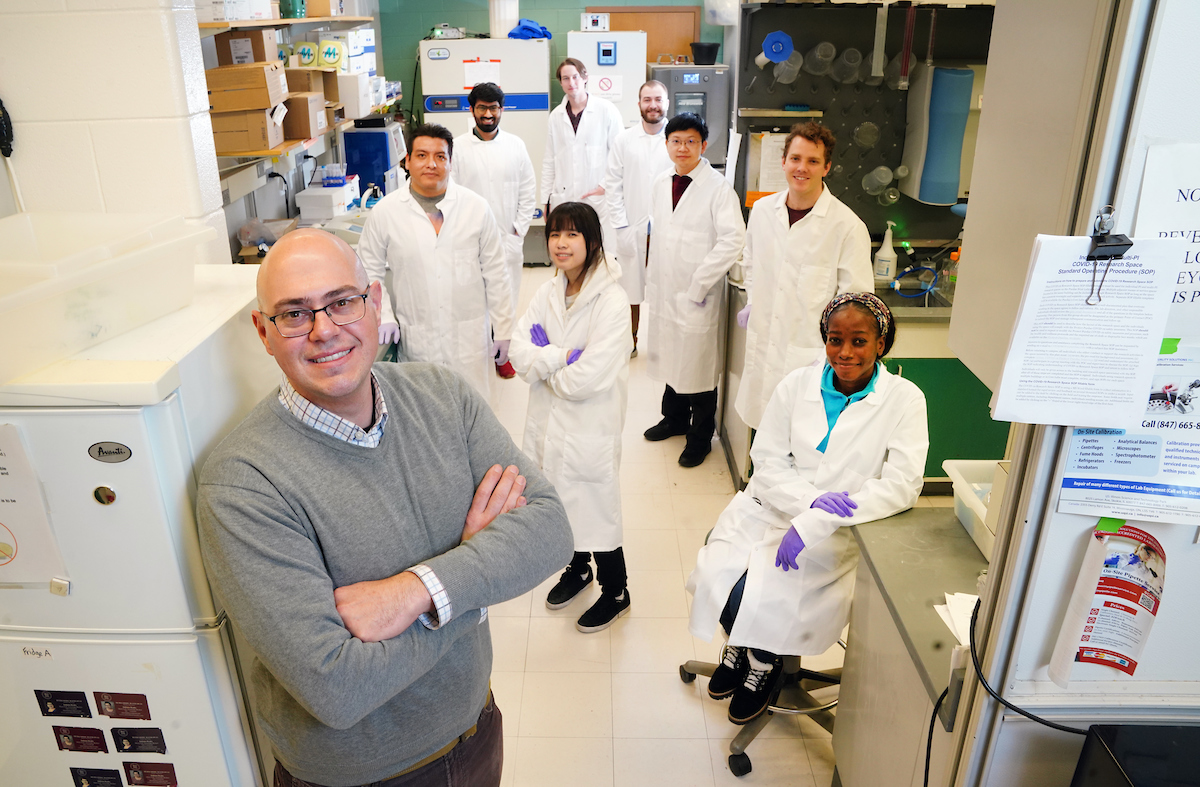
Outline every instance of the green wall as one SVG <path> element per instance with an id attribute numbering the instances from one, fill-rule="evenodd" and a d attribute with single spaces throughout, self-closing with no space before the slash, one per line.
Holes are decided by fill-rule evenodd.
<path id="1" fill-rule="evenodd" d="M 402 80 L 406 109 L 419 102 L 420 89 L 414 78 L 418 42 L 424 38 L 432 27 L 441 23 L 467 28 L 471 32 L 487 33 L 490 29 L 487 0 L 379 0 L 379 11 L 382 36 L 383 70 L 389 80 Z M 590 5 L 661 5 L 700 6 L 695 0 L 653 0 L 652 4 L 615 0 L 600 3 L 577 0 L 520 0 L 520 17 L 535 19 L 551 32 L 551 70 L 566 56 L 566 32 L 579 29 L 580 15 Z M 701 41 L 719 43 L 723 42 L 723 28 L 701 22 Z M 551 106 L 561 101 L 563 94 L 559 85 L 551 80 Z"/>

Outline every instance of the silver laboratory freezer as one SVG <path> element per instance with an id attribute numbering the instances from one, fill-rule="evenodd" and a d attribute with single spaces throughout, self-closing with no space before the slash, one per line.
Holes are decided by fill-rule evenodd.
<path id="1" fill-rule="evenodd" d="M 43 582 L 11 582 L 14 560 L 0 566 L 0 785 L 55 786 L 161 784 L 250 787 L 264 783 L 255 738 L 237 668 L 236 646 L 223 612 L 215 606 L 201 562 L 193 511 L 198 470 L 211 450 L 280 380 L 277 366 L 261 347 L 250 321 L 257 266 L 197 266 L 195 298 L 189 307 L 0 387 L 0 427 L 14 426 L 37 483 L 64 572 Z"/>

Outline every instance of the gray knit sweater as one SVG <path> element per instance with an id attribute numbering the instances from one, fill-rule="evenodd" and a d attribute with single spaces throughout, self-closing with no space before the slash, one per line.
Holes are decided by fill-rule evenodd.
<path id="1" fill-rule="evenodd" d="M 429 755 L 474 724 L 486 697 L 492 657 L 489 629 L 477 610 L 525 593 L 569 561 L 573 546 L 565 512 L 552 486 L 513 443 L 486 404 L 464 379 L 438 366 L 410 363 L 375 365 L 389 414 L 383 441 L 374 449 L 354 446 L 304 426 L 271 394 L 213 451 L 200 476 L 198 519 L 202 551 L 212 587 L 256 656 L 250 680 L 256 717 L 286 768 L 297 778 L 333 787 L 381 781 Z M 448 590 L 454 618 L 435 631 L 416 623 L 395 639 L 365 644 L 345 630 L 332 598 L 335 587 L 391 576 L 421 562 L 431 567 Z M 528 505 L 500 517 L 464 545 L 459 541 L 474 490 L 488 467 L 515 463 L 526 477 Z"/>

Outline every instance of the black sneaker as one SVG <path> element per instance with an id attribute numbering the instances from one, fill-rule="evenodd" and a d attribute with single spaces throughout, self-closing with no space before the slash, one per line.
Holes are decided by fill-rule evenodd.
<path id="1" fill-rule="evenodd" d="M 678 462 L 681 466 L 688 468 L 699 466 L 711 451 L 711 439 L 702 443 L 689 441 L 684 450 L 679 457 Z"/>
<path id="2" fill-rule="evenodd" d="M 546 603 L 547 609 L 559 609 L 565 607 L 582 591 L 588 587 L 593 581 L 593 574 L 590 564 L 582 575 L 576 572 L 569 566 L 561 576 L 559 582 L 552 588 L 547 597 Z"/>
<path id="3" fill-rule="evenodd" d="M 689 428 L 687 424 L 679 424 L 664 418 L 657 424 L 651 427 L 644 432 L 645 439 L 652 441 L 661 441 L 671 437 L 685 435 Z"/>
<path id="4" fill-rule="evenodd" d="M 724 700 L 733 694 L 736 688 L 744 682 L 748 665 L 745 648 L 727 645 L 722 648 L 722 661 L 716 668 L 708 683 L 708 695 L 715 700 Z"/>
<path id="5" fill-rule="evenodd" d="M 620 617 L 628 613 L 630 606 L 630 595 L 626 588 L 618 598 L 602 593 L 599 599 L 577 621 L 576 628 L 583 633 L 593 633 L 606 629 Z"/>
<path id="6" fill-rule="evenodd" d="M 782 672 L 782 660 L 778 659 L 767 669 L 757 669 L 750 665 L 743 683 L 735 689 L 729 706 L 728 717 L 729 721 L 737 725 L 744 725 L 759 717 L 766 711 Z"/>

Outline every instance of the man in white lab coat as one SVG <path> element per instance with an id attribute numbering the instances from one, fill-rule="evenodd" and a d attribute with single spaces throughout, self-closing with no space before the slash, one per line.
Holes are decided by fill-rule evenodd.
<path id="1" fill-rule="evenodd" d="M 494 360 L 505 364 L 514 318 L 509 278 L 499 229 L 485 198 L 450 181 L 453 135 L 442 126 L 428 124 L 414 128 L 406 162 L 410 178 L 408 188 L 388 194 L 370 211 L 357 249 L 372 282 L 381 281 L 384 287 L 379 344 L 399 342 L 403 360 L 438 363 L 461 373 L 486 397 L 490 397 L 489 379 L 494 373 Z"/>
<path id="2" fill-rule="evenodd" d="M 829 173 L 836 139 L 828 128 L 813 121 L 793 126 L 785 140 L 782 165 L 788 189 L 757 200 L 750 215 L 743 258 L 748 304 L 738 315 L 738 324 L 747 329 L 745 364 L 735 404 L 737 412 L 750 427 L 757 429 L 766 406 L 779 382 L 790 372 L 824 357 L 818 322 L 822 308 L 836 295 L 848 292 L 873 292 L 874 283 L 868 230 L 862 220 L 823 186 L 823 178 Z"/>
<path id="3" fill-rule="evenodd" d="M 633 356 L 637 354 L 637 334 L 641 305 L 645 294 L 645 271 L 650 211 L 651 186 L 658 175 L 671 169 L 672 165 L 666 149 L 664 132 L 669 104 L 666 87 L 656 80 L 650 80 L 639 88 L 639 110 L 642 120 L 619 134 L 614 141 L 609 156 L 604 188 L 610 222 L 616 234 L 616 249 L 622 272 L 620 281 L 630 301 L 634 345 Z"/>
<path id="4" fill-rule="evenodd" d="M 646 302 L 648 306 L 647 373 L 651 378 L 667 383 L 662 402 L 662 420 L 643 434 L 652 442 L 686 434 L 686 446 L 679 458 L 680 465 L 691 468 L 702 463 L 710 451 L 715 427 L 719 365 L 719 323 L 725 286 L 724 277 L 742 250 L 746 230 L 736 194 L 724 177 L 701 156 L 707 147 L 708 130 L 704 120 L 692 113 L 681 113 L 670 120 L 664 132 L 674 168 L 658 177 L 652 186 L 650 250 L 647 271 Z"/>
<path id="5" fill-rule="evenodd" d="M 605 190 L 603 185 L 609 150 L 614 140 L 624 127 L 620 113 L 610 101 L 587 93 L 587 70 L 582 62 L 574 58 L 567 58 L 557 67 L 556 76 L 565 93 L 563 102 L 551 111 L 542 167 L 542 200 L 546 205 L 546 214 L 560 203 L 571 201 L 588 202 L 598 213 L 603 229 L 606 254 L 616 256 L 615 241 L 604 198 Z"/>
<path id="6" fill-rule="evenodd" d="M 477 83 L 468 95 L 475 126 L 467 133 L 454 138 L 456 152 L 452 159 L 452 174 L 455 182 L 475 192 L 486 199 L 499 226 L 508 267 L 514 315 L 517 308 L 524 259 L 523 242 L 536 209 L 536 181 L 532 162 L 523 141 L 517 136 L 500 129 L 505 93 L 495 82 Z M 508 361 L 497 365 L 497 373 L 506 380 L 516 374 Z"/>

